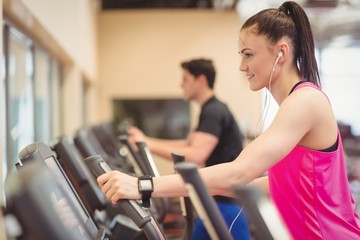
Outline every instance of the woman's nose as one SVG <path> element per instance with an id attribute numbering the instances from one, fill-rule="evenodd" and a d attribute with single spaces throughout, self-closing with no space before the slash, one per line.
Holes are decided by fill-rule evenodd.
<path id="1" fill-rule="evenodd" d="M 243 63 L 245 62 L 241 61 L 239 68 L 239 70 L 243 72 L 247 71 L 247 65 Z"/>

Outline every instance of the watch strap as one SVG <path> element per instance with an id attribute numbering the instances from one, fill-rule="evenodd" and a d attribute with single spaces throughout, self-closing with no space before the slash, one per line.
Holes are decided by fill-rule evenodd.
<path id="1" fill-rule="evenodd" d="M 145 176 L 140 176 L 138 179 L 138 188 L 139 192 L 142 196 L 142 203 L 143 207 L 149 208 L 150 206 L 150 201 L 153 190 L 153 186 L 152 177 L 151 175 L 143 175 Z M 151 181 L 151 189 L 146 189 L 146 190 L 142 188 L 142 181 Z"/>
<path id="2" fill-rule="evenodd" d="M 151 193 L 143 192 L 142 195 L 142 203 L 143 207 L 148 208 L 150 208 L 150 203 Z"/>

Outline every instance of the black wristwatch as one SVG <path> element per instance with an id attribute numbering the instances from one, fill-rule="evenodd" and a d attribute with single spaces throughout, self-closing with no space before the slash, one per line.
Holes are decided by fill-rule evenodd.
<path id="1" fill-rule="evenodd" d="M 142 205 L 147 208 L 151 207 L 150 206 L 150 201 L 151 195 L 153 191 L 153 183 L 152 176 L 148 175 L 146 175 L 138 177 L 138 190 L 140 194 L 141 192 L 142 198 Z"/>

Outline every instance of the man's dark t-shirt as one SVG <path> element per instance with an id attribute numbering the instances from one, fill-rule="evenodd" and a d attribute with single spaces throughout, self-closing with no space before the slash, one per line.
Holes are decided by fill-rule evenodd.
<path id="1" fill-rule="evenodd" d="M 215 165 L 221 163 L 233 161 L 240 153 L 243 147 L 243 136 L 232 114 L 226 105 L 220 101 L 219 101 L 215 96 L 211 98 L 202 106 L 198 126 L 195 131 L 205 132 L 213 135 L 217 137 L 219 141 L 217 145 L 205 163 L 205 166 L 210 166 Z"/>
<path id="2" fill-rule="evenodd" d="M 195 131 L 205 132 L 213 135 L 217 137 L 219 141 L 217 145 L 210 155 L 205 164 L 206 167 L 226 162 L 230 162 L 236 159 L 237 156 L 239 155 L 243 148 L 243 136 L 232 114 L 226 105 L 220 101 L 215 97 L 215 96 L 211 98 L 202 106 L 198 126 Z M 214 196 L 215 200 L 221 202 L 231 202 L 234 200 L 228 197 L 220 196 Z"/>

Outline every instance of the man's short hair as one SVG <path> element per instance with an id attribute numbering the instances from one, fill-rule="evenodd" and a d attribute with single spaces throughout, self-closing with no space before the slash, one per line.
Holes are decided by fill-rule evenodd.
<path id="1" fill-rule="evenodd" d="M 212 60 L 208 59 L 200 58 L 202 59 L 195 59 L 188 61 L 182 62 L 181 65 L 182 68 L 185 69 L 190 72 L 193 76 L 198 77 L 203 74 L 206 78 L 209 86 L 212 90 L 214 88 L 215 78 L 216 73 Z"/>

